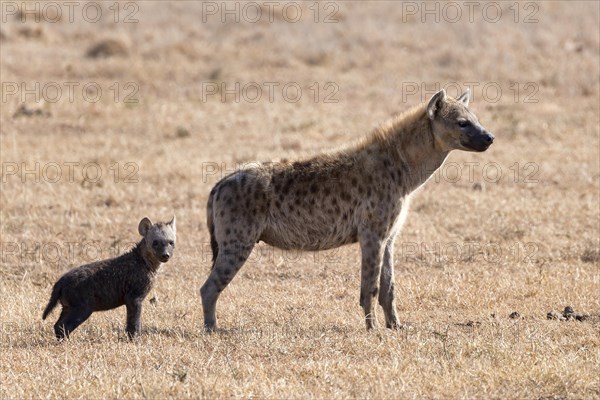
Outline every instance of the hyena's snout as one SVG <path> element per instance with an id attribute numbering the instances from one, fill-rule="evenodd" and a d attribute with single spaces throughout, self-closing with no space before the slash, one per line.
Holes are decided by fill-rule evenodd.
<path id="1" fill-rule="evenodd" d="M 471 130 L 470 128 L 465 134 L 461 144 L 467 148 L 478 152 L 482 152 L 488 149 L 494 141 L 495 137 L 491 132 L 489 132 L 480 126 L 473 126 Z"/>
<path id="2" fill-rule="evenodd" d="M 165 244 L 161 246 L 160 245 L 155 247 L 154 249 L 156 256 L 156 257 L 159 261 L 164 263 L 168 261 L 171 257 L 173 253 L 173 248 L 170 244 Z"/>

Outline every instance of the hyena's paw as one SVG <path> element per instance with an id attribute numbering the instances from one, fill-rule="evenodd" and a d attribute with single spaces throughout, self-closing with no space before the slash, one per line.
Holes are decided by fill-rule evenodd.
<path id="1" fill-rule="evenodd" d="M 54 327 L 55 336 L 58 341 L 61 342 L 69 338 L 69 334 L 68 333 L 65 329 L 63 325 L 59 325 L 57 323 Z"/>
<path id="2" fill-rule="evenodd" d="M 214 322 L 205 322 L 204 325 L 204 331 L 209 334 L 215 332 L 216 328 L 216 323 Z"/>
<path id="3" fill-rule="evenodd" d="M 366 329 L 369 331 L 377 328 L 378 326 L 377 320 L 369 315 L 370 316 L 367 316 L 365 320 L 366 324 Z"/>
<path id="4" fill-rule="evenodd" d="M 410 331 L 414 329 L 414 327 L 409 323 L 400 323 L 397 321 L 390 323 L 386 323 L 386 328 L 391 329 L 397 331 Z"/>
<path id="5" fill-rule="evenodd" d="M 398 330 L 402 329 L 402 323 L 401 325 L 398 321 L 394 321 L 392 322 L 386 322 L 386 328 L 394 330 Z"/>
<path id="6" fill-rule="evenodd" d="M 140 335 L 136 332 L 126 332 L 126 337 L 128 341 L 135 341 L 139 336 Z"/>

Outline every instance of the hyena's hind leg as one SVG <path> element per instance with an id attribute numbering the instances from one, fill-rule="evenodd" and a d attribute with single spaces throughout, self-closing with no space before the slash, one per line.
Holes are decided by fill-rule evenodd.
<path id="1" fill-rule="evenodd" d="M 200 290 L 204 314 L 204 326 L 206 330 L 213 331 L 216 327 L 216 303 L 220 294 L 231 281 L 250 255 L 256 241 L 248 242 L 241 242 L 236 240 L 232 240 L 225 245 L 220 245 L 212 270 L 208 278 Z"/>
<path id="2" fill-rule="evenodd" d="M 385 245 L 385 240 L 373 231 L 364 231 L 359 234 L 362 260 L 361 274 L 360 304 L 364 310 L 367 329 L 373 329 L 376 325 L 376 319 L 373 308 L 373 301 L 378 292 L 378 284 L 382 262 Z"/>
<path id="3" fill-rule="evenodd" d="M 92 313 L 92 309 L 86 305 L 82 305 L 84 306 L 64 308 L 58 322 L 54 325 L 55 333 L 58 339 L 62 339 L 69 336 L 75 329 L 89 318 Z"/>
<path id="4" fill-rule="evenodd" d="M 395 237 L 392 237 L 387 240 L 384 253 L 381 274 L 380 278 L 379 303 L 382 307 L 384 312 L 386 328 L 397 329 L 401 328 L 396 312 L 395 295 L 394 290 L 394 263 L 393 258 Z"/>
<path id="5" fill-rule="evenodd" d="M 61 313 L 58 320 L 57 321 L 54 326 L 54 330 L 56 338 L 60 340 L 63 339 L 66 335 L 65 329 L 64 328 L 64 324 L 66 319 L 70 312 L 70 309 L 66 307 L 62 307 Z"/>
<path id="6" fill-rule="evenodd" d="M 250 255 L 266 224 L 266 213 L 268 208 L 267 189 L 269 179 L 262 179 L 260 171 L 244 170 L 230 175 L 219 182 L 210 193 L 207 206 L 207 221 L 211 238 L 211 244 L 214 260 L 212 271 L 200 291 L 204 313 L 205 328 L 210 331 L 216 328 L 216 303 L 220 294 L 231 281 Z"/>

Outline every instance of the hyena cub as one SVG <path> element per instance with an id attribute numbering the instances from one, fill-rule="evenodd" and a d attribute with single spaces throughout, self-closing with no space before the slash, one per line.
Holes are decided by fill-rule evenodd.
<path id="1" fill-rule="evenodd" d="M 44 320 L 60 300 L 63 309 L 54 327 L 56 338 L 61 339 L 67 336 L 89 317 L 93 312 L 108 310 L 125 305 L 127 310 L 127 334 L 131 338 L 139 333 L 142 302 L 151 289 L 157 272 L 161 264 L 166 262 L 172 257 L 176 239 L 176 222 L 174 217 L 170 222 L 153 224 L 148 218 L 144 218 L 139 222 L 138 231 L 143 238 L 132 250 L 118 257 L 81 266 L 66 273 L 53 286 L 50 300 L 43 314 Z"/>
<path id="2" fill-rule="evenodd" d="M 216 325 L 216 303 L 220 294 L 231 281 L 249 256 L 258 240 L 283 249 L 322 250 L 358 242 L 362 253 L 360 303 L 364 311 L 367 329 L 374 328 L 373 302 L 376 297 L 383 308 L 386 326 L 390 328 L 400 327 L 395 308 L 393 255 L 395 239 L 406 216 L 411 195 L 420 186 L 439 168 L 452 150 L 485 151 L 493 142 L 494 136 L 483 128 L 468 106 L 470 96 L 468 90 L 456 99 L 449 98 L 443 90 L 434 95 L 427 103 L 413 108 L 378 128 L 359 143 L 334 152 L 325 153 L 305 160 L 283 164 L 256 164 L 230 174 L 217 183 L 210 193 L 207 208 L 207 220 L 214 260 L 211 273 L 201 289 L 205 329 L 212 330 Z"/>

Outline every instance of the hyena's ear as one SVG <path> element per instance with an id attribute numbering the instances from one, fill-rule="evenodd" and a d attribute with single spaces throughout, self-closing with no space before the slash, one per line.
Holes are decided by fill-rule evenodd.
<path id="1" fill-rule="evenodd" d="M 175 231 L 176 231 L 176 217 L 174 214 L 173 217 L 167 224 L 167 225 L 171 226 L 172 230 Z"/>
<path id="2" fill-rule="evenodd" d="M 138 226 L 138 231 L 141 236 L 145 237 L 152 226 L 152 222 L 146 217 L 144 217 L 140 222 Z"/>
<path id="3" fill-rule="evenodd" d="M 441 108 L 443 103 L 446 99 L 446 93 L 444 89 L 442 89 L 433 95 L 429 102 L 427 106 L 427 113 L 428 117 L 432 120 L 434 119 L 437 111 Z"/>
<path id="4" fill-rule="evenodd" d="M 466 107 L 468 107 L 470 99 L 470 90 L 468 87 L 465 92 L 459 96 L 456 100 L 463 104 Z"/>

